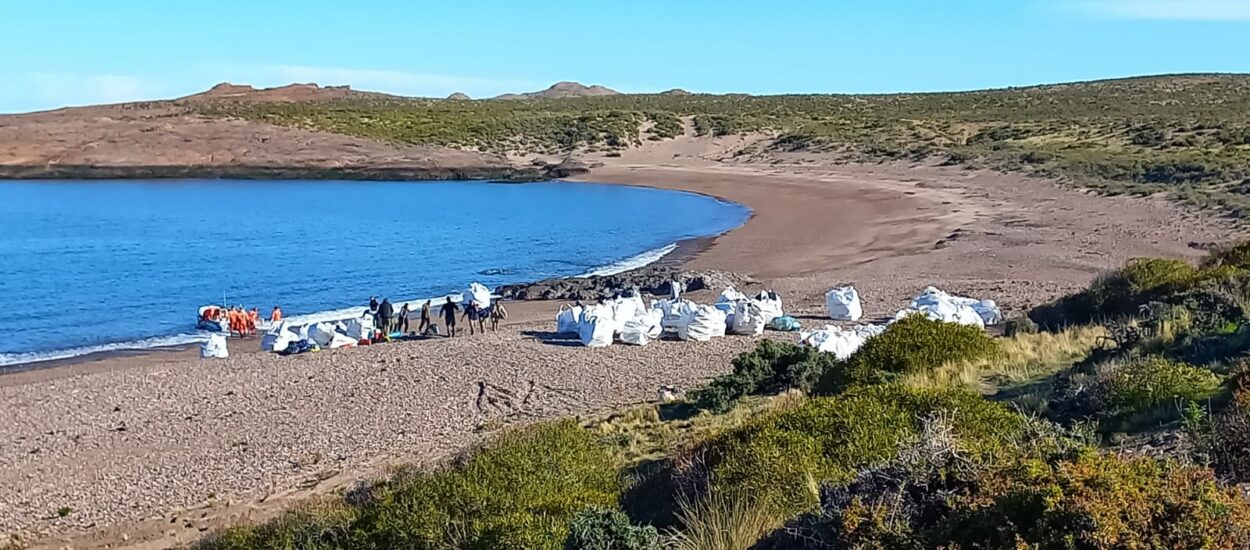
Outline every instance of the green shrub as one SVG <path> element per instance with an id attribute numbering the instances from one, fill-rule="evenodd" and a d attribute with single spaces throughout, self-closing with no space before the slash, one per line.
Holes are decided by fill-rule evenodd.
<path id="1" fill-rule="evenodd" d="M 557 548 L 564 544 L 572 517 L 589 506 L 613 507 L 623 486 L 606 447 L 572 420 L 545 424 L 505 434 L 460 463 L 435 472 L 411 472 L 402 474 L 375 491 L 372 502 L 362 511 L 359 527 L 379 546 L 393 548 L 466 547 Z"/>
<path id="2" fill-rule="evenodd" d="M 1137 314 L 1141 307 L 1152 301 L 1165 300 L 1168 295 L 1183 291 L 1199 279 L 1202 274 L 1186 262 L 1179 260 L 1151 258 L 1137 258 L 1130 261 L 1122 268 L 1099 277 L 1086 290 L 1062 298 L 1034 309 L 1029 315 L 1032 320 L 1050 330 Z"/>
<path id="3" fill-rule="evenodd" d="M 1195 548 L 1232 549 L 1250 546 L 1250 503 L 1215 482 L 1208 470 L 1150 458 L 1126 458 L 1086 451 L 1073 456 L 1058 456 L 1047 459 L 1025 459 L 1014 465 L 987 469 L 949 467 L 910 478 L 907 471 L 895 471 L 889 476 L 861 476 L 857 483 L 841 490 L 840 498 L 829 498 L 821 514 L 808 522 L 809 547 L 908 548 Z"/>
<path id="4" fill-rule="evenodd" d="M 816 389 L 817 394 L 835 395 L 854 385 L 892 382 L 898 375 L 931 371 L 945 364 L 975 361 L 993 356 L 1000 351 L 997 343 L 980 328 L 932 320 L 915 314 L 891 324 L 885 332 L 869 340 L 844 363 L 826 369 Z"/>
<path id="5" fill-rule="evenodd" d="M 1213 249 L 1203 263 L 1203 267 L 1231 267 L 1239 269 L 1250 269 L 1250 241 L 1242 242 Z"/>
<path id="6" fill-rule="evenodd" d="M 339 501 L 327 499 L 303 504 L 273 520 L 257 526 L 247 525 L 234 527 L 208 537 L 195 546 L 198 550 L 327 550 L 365 547 L 352 528 L 356 517 L 356 510 Z"/>
<path id="7" fill-rule="evenodd" d="M 716 413 L 722 413 L 730 409 L 737 400 L 748 395 L 779 393 L 789 389 L 810 391 L 825 370 L 837 360 L 831 355 L 790 343 L 767 339 L 760 342 L 754 350 L 740 354 L 733 360 L 733 372 L 716 378 L 706 386 L 691 393 L 691 399 L 698 408 Z"/>
<path id="8" fill-rule="evenodd" d="M 1220 379 L 1212 372 L 1186 364 L 1158 357 L 1149 357 L 1135 360 L 1112 371 L 1106 380 L 1107 386 L 1106 403 L 1116 415 L 1142 412 L 1163 405 L 1171 405 L 1179 401 L 1195 401 L 1210 397 L 1219 387 Z"/>
<path id="9" fill-rule="evenodd" d="M 656 529 L 650 526 L 636 526 L 631 524 L 629 518 L 618 510 L 590 508 L 576 515 L 571 522 L 568 537 L 565 544 L 565 550 L 661 550 L 663 546 L 661 538 Z"/>
<path id="10" fill-rule="evenodd" d="M 974 454 L 993 454 L 1002 450 L 1002 439 L 1019 427 L 1019 417 L 998 404 L 987 401 L 977 395 L 954 390 L 919 390 L 890 385 L 856 389 L 834 398 L 812 398 L 794 409 L 768 415 L 742 428 L 729 432 L 710 442 L 712 465 L 710 472 L 712 491 L 725 493 L 732 498 L 754 499 L 770 509 L 787 516 L 810 509 L 817 504 L 817 485 L 822 482 L 845 482 L 860 468 L 891 459 L 901 443 L 915 437 L 919 423 L 927 416 L 938 414 L 949 415 L 954 432 Z"/>

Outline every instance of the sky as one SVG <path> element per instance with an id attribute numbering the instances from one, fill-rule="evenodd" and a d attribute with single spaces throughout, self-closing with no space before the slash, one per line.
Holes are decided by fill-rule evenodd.
<path id="1" fill-rule="evenodd" d="M 22 112 L 66 106 L 176 97 L 201 91 L 223 80 L 263 87 L 306 81 L 403 95 L 440 97 L 459 91 L 476 98 L 540 89 L 561 80 L 600 84 L 625 92 L 655 92 L 673 88 L 712 93 L 862 93 L 964 90 L 1179 72 L 1250 72 L 1250 0 L 778 0 L 770 1 L 714 0 L 546 1 L 510 0 L 407 1 L 399 0 L 216 0 L 209 2 L 122 0 L 0 0 L 0 112 Z"/>

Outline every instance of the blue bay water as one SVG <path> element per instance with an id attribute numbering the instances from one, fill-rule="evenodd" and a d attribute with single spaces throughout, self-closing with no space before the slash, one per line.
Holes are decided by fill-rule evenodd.
<path id="1" fill-rule="evenodd" d="M 492 287 L 502 284 L 584 274 L 634 258 L 655 259 L 653 252 L 685 238 L 715 235 L 741 225 L 750 216 L 747 208 L 701 195 L 623 186 L 563 183 L 256 181 L 199 180 L 179 181 L 0 182 L 0 366 L 105 349 L 139 348 L 193 341 L 196 308 L 221 301 L 259 307 L 265 316 L 278 303 L 289 317 L 365 305 L 371 295 L 388 296 L 394 301 L 439 296 L 461 290 L 473 280 Z"/>

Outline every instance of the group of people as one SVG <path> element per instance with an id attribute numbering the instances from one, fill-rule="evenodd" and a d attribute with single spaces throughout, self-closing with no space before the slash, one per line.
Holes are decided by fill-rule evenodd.
<path id="1" fill-rule="evenodd" d="M 230 336 L 246 337 L 255 334 L 260 324 L 259 308 L 246 309 L 241 305 L 224 308 L 220 308 L 215 306 L 204 309 L 201 320 L 215 322 L 227 329 Z M 271 317 L 272 321 L 280 321 L 282 313 L 279 307 L 275 306 Z"/>
<path id="2" fill-rule="evenodd" d="M 496 302 L 486 307 L 481 307 L 472 302 L 466 303 L 463 308 L 449 297 L 438 311 L 445 324 L 446 336 L 456 336 L 457 314 L 461 314 L 459 318 L 468 321 L 470 334 L 486 333 L 486 320 L 490 321 L 492 330 L 497 331 L 499 323 L 507 318 L 507 312 L 501 303 Z M 387 297 L 380 300 L 375 296 L 370 298 L 368 313 L 373 316 L 375 326 L 385 334 L 398 332 L 404 334 L 413 334 L 411 322 L 412 313 L 408 303 L 404 303 L 397 313 Z M 422 304 L 415 333 L 429 336 L 439 334 L 438 327 L 432 323 L 432 303 L 428 300 Z"/>

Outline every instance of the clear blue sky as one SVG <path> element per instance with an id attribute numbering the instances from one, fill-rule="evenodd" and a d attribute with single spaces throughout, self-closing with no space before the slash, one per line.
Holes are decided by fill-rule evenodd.
<path id="1" fill-rule="evenodd" d="M 0 112 L 16 112 L 90 103 L 171 97 L 196 92 L 222 81 L 270 86 L 302 80 L 410 95 L 444 96 L 456 90 L 478 97 L 542 88 L 559 79 L 601 84 L 628 92 L 660 91 L 674 86 L 702 92 L 788 93 L 929 91 L 984 88 L 1172 72 L 1250 72 L 1250 0 L 828 0 L 753 2 L 729 0 L 536 1 L 218 0 L 207 2 L 116 0 L 0 0 Z"/>

